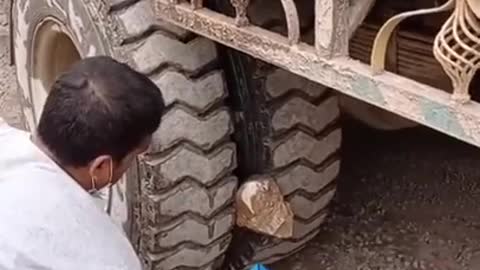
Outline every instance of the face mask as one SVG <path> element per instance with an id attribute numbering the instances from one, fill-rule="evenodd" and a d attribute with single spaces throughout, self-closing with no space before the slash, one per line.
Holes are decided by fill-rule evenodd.
<path id="1" fill-rule="evenodd" d="M 97 187 L 96 178 L 92 176 L 91 179 L 92 183 L 92 187 L 93 188 L 88 191 L 92 197 L 93 197 L 102 201 L 102 202 L 106 202 L 105 205 L 104 210 L 108 213 L 110 213 L 111 205 L 111 199 L 112 190 L 111 190 L 113 178 L 113 162 L 114 161 L 110 160 L 110 167 L 109 180 L 106 186 L 102 187 L 101 189 L 97 189 Z"/>

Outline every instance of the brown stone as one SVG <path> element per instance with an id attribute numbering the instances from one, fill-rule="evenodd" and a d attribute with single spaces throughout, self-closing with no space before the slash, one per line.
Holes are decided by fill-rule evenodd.
<path id="1" fill-rule="evenodd" d="M 293 234 L 293 213 L 288 202 L 285 201 L 281 191 L 274 179 L 267 177 L 259 177 L 257 176 L 250 179 L 239 188 L 236 198 L 237 218 L 237 225 L 241 227 L 245 227 L 256 232 L 280 238 L 290 238 Z"/>

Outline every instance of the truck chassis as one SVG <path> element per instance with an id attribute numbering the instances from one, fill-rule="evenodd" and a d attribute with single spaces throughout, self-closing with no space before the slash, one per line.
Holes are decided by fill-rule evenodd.
<path id="1" fill-rule="evenodd" d="M 476 146 L 480 146 L 480 106 L 478 102 L 471 100 L 460 86 L 455 86 L 452 94 L 384 70 L 381 61 L 378 65 L 378 59 L 372 59 L 373 67 L 350 58 L 348 54 L 349 28 L 349 4 L 347 0 L 315 0 L 315 41 L 313 46 L 300 40 L 299 16 L 293 0 L 282 0 L 288 28 L 288 35 L 284 36 L 250 24 L 245 14 L 249 1 L 231 1 L 236 9 L 236 17 L 231 17 L 204 7 L 202 0 L 194 0 L 187 2 L 176 0 L 156 0 L 156 16 L 160 18 L 225 45 L 329 87 L 355 98 L 384 109 Z M 431 13 L 458 9 L 460 4 L 469 5 L 466 0 L 449 1 L 442 6 L 428 10 L 422 10 L 413 14 L 400 14 L 400 19 L 413 15 L 423 15 Z M 375 50 L 383 50 L 379 44 L 372 52 L 372 57 L 382 58 L 381 53 Z M 393 24 L 388 22 L 383 28 L 390 28 L 399 22 L 392 18 Z M 465 78 L 467 86 L 470 78 Z"/>

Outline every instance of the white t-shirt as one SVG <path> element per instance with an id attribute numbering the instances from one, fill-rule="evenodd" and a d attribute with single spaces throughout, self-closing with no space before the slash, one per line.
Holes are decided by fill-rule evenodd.
<path id="1" fill-rule="evenodd" d="M 115 226 L 106 213 L 97 207 L 92 197 L 29 140 L 30 134 L 10 127 L 0 117 L 0 269 L 13 270 L 101 270 L 141 270 L 140 263 L 131 245 L 118 226 Z"/>

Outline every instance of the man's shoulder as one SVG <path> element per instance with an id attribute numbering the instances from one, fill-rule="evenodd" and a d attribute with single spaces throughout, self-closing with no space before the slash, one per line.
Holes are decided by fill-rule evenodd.
<path id="1" fill-rule="evenodd" d="M 0 117 L 0 136 L 11 135 L 24 135 L 29 133 L 25 131 L 15 128 L 9 125 L 4 119 Z"/>
<path id="2" fill-rule="evenodd" d="M 30 170 L 31 174 L 29 178 L 23 178 L 19 177 L 0 184 L 0 220 L 5 221 L 0 223 L 0 240 L 15 244 L 20 253 L 28 247 L 28 255 L 47 266 L 60 266 L 53 269 L 78 269 L 69 267 L 69 262 L 61 258 L 73 258 L 76 263 L 88 262 L 103 263 L 107 265 L 130 265 L 137 265 L 137 258 L 128 240 L 113 223 L 106 214 L 96 206 L 91 196 L 70 179 L 54 178 L 59 175 L 42 172 L 35 178 L 33 173 L 38 173 L 38 167 Z M 58 262 L 48 260 L 53 257 L 58 258 Z M 82 269 L 93 269 L 86 267 Z"/>
<path id="3" fill-rule="evenodd" d="M 9 169 L 4 166 L 11 164 L 11 161 L 17 159 L 23 155 L 32 153 L 32 146 L 29 137 L 30 134 L 28 132 L 11 127 L 0 119 L 0 169 L 0 173 L 6 169 Z"/>

